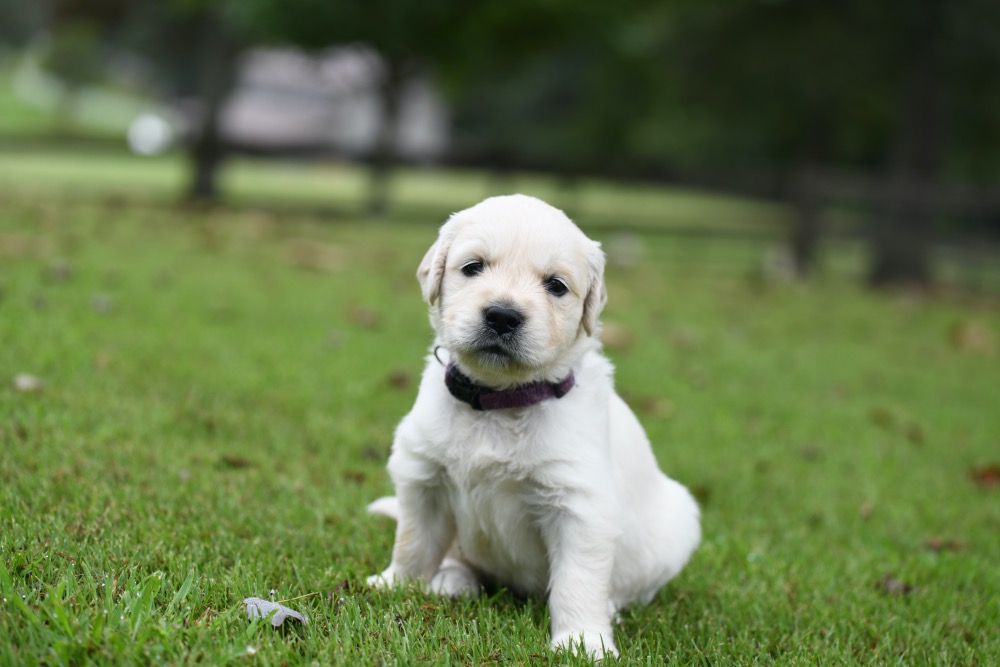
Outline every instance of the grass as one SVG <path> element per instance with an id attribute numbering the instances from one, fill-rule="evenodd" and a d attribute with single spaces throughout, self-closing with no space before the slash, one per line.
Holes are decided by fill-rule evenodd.
<path id="1" fill-rule="evenodd" d="M 740 231 L 780 233 L 784 212 L 780 206 L 689 190 L 618 184 L 588 180 L 569 190 L 552 177 L 532 174 L 516 174 L 497 184 L 486 172 L 402 167 L 394 179 L 392 197 L 397 220 L 411 220 L 416 213 L 425 219 L 438 219 L 496 192 L 522 192 L 543 198 L 597 224 L 646 228 L 689 228 L 694 226 L 711 231 Z M 9 188 L 25 196 L 50 198 L 53 194 L 79 202 L 105 198 L 139 198 L 153 204 L 173 202 L 186 185 L 187 158 L 177 152 L 155 157 L 137 157 L 123 152 L 83 153 L 77 150 L 49 146 L 44 148 L 13 148 L 0 153 L 0 176 Z M 347 217 L 357 216 L 366 208 L 367 170 L 337 161 L 270 161 L 235 158 L 221 176 L 227 203 L 239 207 L 265 206 L 271 209 L 321 211 Z M 628 211 L 628 220 L 622 220 L 621 211 Z"/>
<path id="2" fill-rule="evenodd" d="M 429 332 L 413 272 L 439 221 L 403 225 L 346 219 L 328 225 L 291 213 L 190 211 L 109 200 L 96 162 L 84 198 L 66 194 L 78 176 L 35 172 L 10 154 L 0 157 L 0 174 L 19 173 L 0 216 L 0 664 L 578 664 L 582 661 L 548 652 L 546 606 L 501 592 L 489 598 L 451 603 L 409 591 L 367 591 L 362 579 L 388 563 L 393 527 L 364 513 L 365 503 L 391 490 L 383 468 L 394 426 L 411 405 Z M 968 471 L 1000 460 L 997 304 L 867 293 L 830 278 L 805 287 L 770 283 L 758 274 L 759 249 L 740 242 L 704 242 L 641 236 L 638 262 L 609 268 L 610 302 L 607 313 L 619 389 L 637 409 L 665 469 L 694 489 L 703 502 L 705 541 L 688 568 L 645 608 L 627 611 L 616 635 L 623 656 L 606 664 L 997 664 L 1000 660 L 1000 488 L 975 483 Z M 247 619 L 240 604 L 249 595 L 281 600 L 310 616 L 310 625 L 278 631 Z M 43 379 L 41 391 L 17 391 L 12 380 L 20 372 Z M 684 198 L 651 194 L 658 205 L 683 211 Z M 137 192 L 160 177 L 135 172 Z M 742 219 L 738 202 L 724 202 L 734 219 Z M 409 181 L 414 197 L 431 186 Z"/>

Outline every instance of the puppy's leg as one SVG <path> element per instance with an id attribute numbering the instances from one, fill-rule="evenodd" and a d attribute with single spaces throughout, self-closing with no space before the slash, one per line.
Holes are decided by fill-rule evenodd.
<path id="1" fill-rule="evenodd" d="M 612 608 L 609 593 L 615 546 L 615 530 L 595 513 L 585 518 L 560 512 L 543 523 L 542 530 L 551 561 L 549 603 L 553 648 L 573 650 L 599 658 L 606 654 L 617 655 L 611 626 Z"/>
<path id="2" fill-rule="evenodd" d="M 416 580 L 426 587 L 438 571 L 445 555 L 455 538 L 455 523 L 443 489 L 438 485 L 407 481 L 396 484 L 399 511 L 397 528 L 391 563 L 383 573 L 367 578 L 369 585 L 381 587 L 394 585 L 405 580 Z"/>
<path id="3" fill-rule="evenodd" d="M 439 570 L 431 580 L 428 586 L 429 592 L 454 598 L 463 597 L 476 597 L 480 593 L 481 587 L 478 573 L 463 559 L 456 546 L 444 558 Z"/>

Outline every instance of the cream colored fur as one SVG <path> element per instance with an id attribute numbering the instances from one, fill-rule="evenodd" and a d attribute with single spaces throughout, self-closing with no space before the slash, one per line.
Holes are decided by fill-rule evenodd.
<path id="1" fill-rule="evenodd" d="M 369 509 L 398 519 L 391 564 L 368 581 L 381 587 L 409 580 L 444 595 L 476 594 L 485 577 L 522 594 L 548 596 L 553 647 L 583 651 L 597 658 L 616 652 L 611 622 L 617 610 L 632 602 L 646 603 L 683 568 L 700 540 L 699 508 L 684 487 L 661 473 L 639 421 L 614 391 L 612 364 L 600 353 L 598 317 L 606 299 L 603 252 L 560 211 L 535 198 L 515 195 L 491 198 L 450 218 L 419 266 L 418 275 L 436 336 L 437 355 L 429 354 L 415 405 L 397 429 L 388 467 L 397 495 L 374 502 Z M 537 381 L 558 382 L 573 371 L 577 384 L 567 395 L 528 407 L 479 412 L 454 398 L 445 387 L 443 362 L 451 361 L 478 383 L 498 390 Z M 495 350 L 496 333 L 483 323 L 486 308 L 498 305 L 515 309 L 524 320 Z M 482 271 L 470 277 L 462 269 L 481 261 Z M 552 279 L 568 288 L 564 295 L 553 294 Z"/>

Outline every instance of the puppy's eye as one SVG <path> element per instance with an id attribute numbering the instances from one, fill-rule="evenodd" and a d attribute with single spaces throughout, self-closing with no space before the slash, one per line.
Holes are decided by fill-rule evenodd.
<path id="1" fill-rule="evenodd" d="M 482 273 L 485 267 L 484 263 L 478 260 L 474 260 L 465 264 L 460 268 L 463 274 L 468 277 L 472 277 Z"/>
<path id="2" fill-rule="evenodd" d="M 557 278 L 548 278 L 543 284 L 547 292 L 552 295 L 558 297 L 564 296 L 569 290 L 565 282 Z"/>

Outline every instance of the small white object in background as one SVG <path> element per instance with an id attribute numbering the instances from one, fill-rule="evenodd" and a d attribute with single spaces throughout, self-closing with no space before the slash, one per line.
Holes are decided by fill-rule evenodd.
<path id="1" fill-rule="evenodd" d="M 308 617 L 298 612 L 277 603 L 255 597 L 248 597 L 242 601 L 246 606 L 247 615 L 249 620 L 254 620 L 260 618 L 266 618 L 273 613 L 270 618 L 270 622 L 272 626 L 277 627 L 281 626 L 286 618 L 291 618 L 304 624 L 308 624 Z"/>
<path id="2" fill-rule="evenodd" d="M 14 386 L 16 390 L 27 393 L 40 391 L 43 387 L 43 381 L 39 377 L 26 373 L 22 373 L 15 376 L 14 381 Z"/>
<path id="3" fill-rule="evenodd" d="M 174 142 L 175 134 L 169 122 L 160 115 L 150 112 L 143 112 L 136 117 L 129 126 L 127 133 L 128 146 L 132 151 L 141 155 L 155 155 L 163 152 Z"/>

